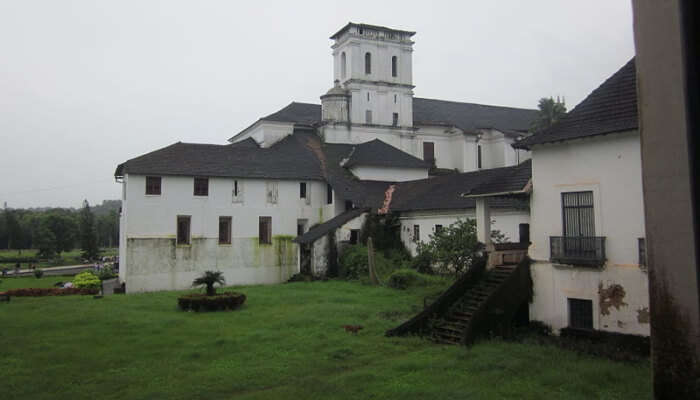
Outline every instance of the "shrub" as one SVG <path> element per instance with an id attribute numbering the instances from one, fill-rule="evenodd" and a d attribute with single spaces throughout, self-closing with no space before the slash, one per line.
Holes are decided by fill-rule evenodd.
<path id="1" fill-rule="evenodd" d="M 405 268 L 394 271 L 388 278 L 388 286 L 397 289 L 406 289 L 410 287 L 421 286 L 427 286 L 436 282 L 438 278 L 430 275 L 420 273 L 412 269 Z"/>
<path id="2" fill-rule="evenodd" d="M 344 250 L 339 259 L 340 273 L 340 277 L 347 279 L 357 279 L 368 275 L 368 251 L 366 246 L 357 244 L 349 246 Z"/>
<path id="3" fill-rule="evenodd" d="M 34 271 L 34 275 L 37 279 L 42 277 L 44 275 L 44 271 L 42 269 L 38 268 L 37 267 Z"/>
<path id="4" fill-rule="evenodd" d="M 460 220 L 431 235 L 429 243 L 420 243 L 418 247 L 418 251 L 422 260 L 430 259 L 433 266 L 443 273 L 454 273 L 459 274 L 467 272 L 477 260 L 482 256 L 483 244 L 479 242 L 476 237 L 476 222 L 473 220 Z"/>
<path id="5" fill-rule="evenodd" d="M 185 311 L 189 310 L 196 311 L 214 311 L 233 310 L 238 308 L 245 302 L 246 298 L 244 294 L 232 292 L 227 292 L 212 296 L 208 296 L 204 294 L 190 294 L 178 297 L 178 305 L 181 310 Z"/>
<path id="6" fill-rule="evenodd" d="M 21 289 L 11 289 L 1 293 L 18 297 L 36 297 L 51 296 L 74 295 L 93 295 L 98 293 L 98 290 L 93 288 L 23 288 Z"/>
<path id="7" fill-rule="evenodd" d="M 79 289 L 85 288 L 88 289 L 98 289 L 101 287 L 101 283 L 100 279 L 94 272 L 90 271 L 85 271 L 75 276 L 72 282 L 75 287 Z"/>
<path id="8" fill-rule="evenodd" d="M 100 280 L 102 281 L 110 279 L 117 277 L 116 276 L 111 267 L 104 267 L 99 271 L 97 275 Z"/>

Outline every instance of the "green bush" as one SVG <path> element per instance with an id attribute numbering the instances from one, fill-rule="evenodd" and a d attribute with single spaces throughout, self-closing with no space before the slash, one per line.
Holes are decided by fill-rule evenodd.
<path id="1" fill-rule="evenodd" d="M 352 245 L 345 248 L 341 255 L 339 260 L 340 274 L 341 277 L 347 279 L 358 279 L 362 277 L 368 276 L 368 255 L 366 246 L 358 244 L 359 245 Z"/>
<path id="2" fill-rule="evenodd" d="M 359 244 L 346 247 L 339 259 L 340 277 L 348 280 L 363 279 L 369 277 L 368 256 L 368 247 Z M 380 279 L 389 275 L 395 270 L 410 267 L 410 257 L 406 251 L 400 250 L 392 250 L 384 252 L 375 250 L 375 265 L 376 271 Z"/>
<path id="3" fill-rule="evenodd" d="M 74 277 L 73 281 L 73 285 L 77 288 L 94 289 L 98 289 L 101 287 L 101 283 L 100 279 L 94 272 L 90 271 L 84 271 Z"/>
<path id="4" fill-rule="evenodd" d="M 97 275 L 100 280 L 102 281 L 110 279 L 117 277 L 116 276 L 111 267 L 104 267 L 99 271 Z"/>
<path id="5" fill-rule="evenodd" d="M 397 289 L 406 289 L 410 287 L 427 286 L 436 283 L 440 279 L 434 276 L 420 273 L 412 269 L 405 268 L 394 271 L 389 277 L 387 282 L 388 286 Z"/>
<path id="6" fill-rule="evenodd" d="M 246 297 L 243 293 L 230 292 L 226 292 L 213 296 L 209 296 L 205 294 L 190 294 L 178 297 L 178 306 L 181 310 L 186 311 L 190 310 L 195 311 L 214 311 L 233 310 L 238 308 L 246 301 Z"/>
<path id="7" fill-rule="evenodd" d="M 44 275 L 44 271 L 42 269 L 38 268 L 37 267 L 34 271 L 34 275 L 37 279 L 42 277 Z"/>

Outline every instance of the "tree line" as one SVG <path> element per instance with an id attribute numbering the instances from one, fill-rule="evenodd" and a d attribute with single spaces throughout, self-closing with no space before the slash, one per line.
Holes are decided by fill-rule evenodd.
<path id="1" fill-rule="evenodd" d="M 0 216 L 0 249 L 39 249 L 39 256 L 43 258 L 50 258 L 58 254 L 78 248 L 82 249 L 84 258 L 92 259 L 96 257 L 100 247 L 113 247 L 118 246 L 119 231 L 119 209 L 121 204 L 120 200 L 106 200 L 100 205 L 93 207 L 85 200 L 81 209 L 67 208 L 15 209 L 5 207 Z"/>

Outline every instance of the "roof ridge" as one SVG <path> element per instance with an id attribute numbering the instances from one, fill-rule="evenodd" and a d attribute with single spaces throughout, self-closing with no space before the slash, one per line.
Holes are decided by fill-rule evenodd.
<path id="1" fill-rule="evenodd" d="M 523 108 L 519 107 L 507 106 L 502 106 L 498 105 L 477 103 L 460 101 L 452 100 L 447 100 L 431 98 L 421 97 L 414 97 L 414 100 L 423 100 L 440 102 L 467 105 L 472 105 L 476 106 L 485 107 L 505 109 L 519 110 L 530 111 L 537 111 L 537 109 Z"/>

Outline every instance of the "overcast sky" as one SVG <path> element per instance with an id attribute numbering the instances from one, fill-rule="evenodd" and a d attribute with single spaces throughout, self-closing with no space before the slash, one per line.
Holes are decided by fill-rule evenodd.
<path id="1" fill-rule="evenodd" d="M 332 86 L 331 35 L 350 20 L 414 31 L 414 78 L 415 96 L 535 109 L 539 97 L 563 95 L 570 109 L 634 55 L 631 6 L 626 0 L 570 1 L 352 1 L 251 1 L 68 1 L 0 0 L 0 203 L 7 200 L 9 207 L 78 206 L 85 197 L 92 203 L 119 198 L 120 189 L 112 176 L 118 163 L 178 141 L 221 143 L 259 118 L 275 111 L 292 101 L 320 103 L 319 96 Z"/>

